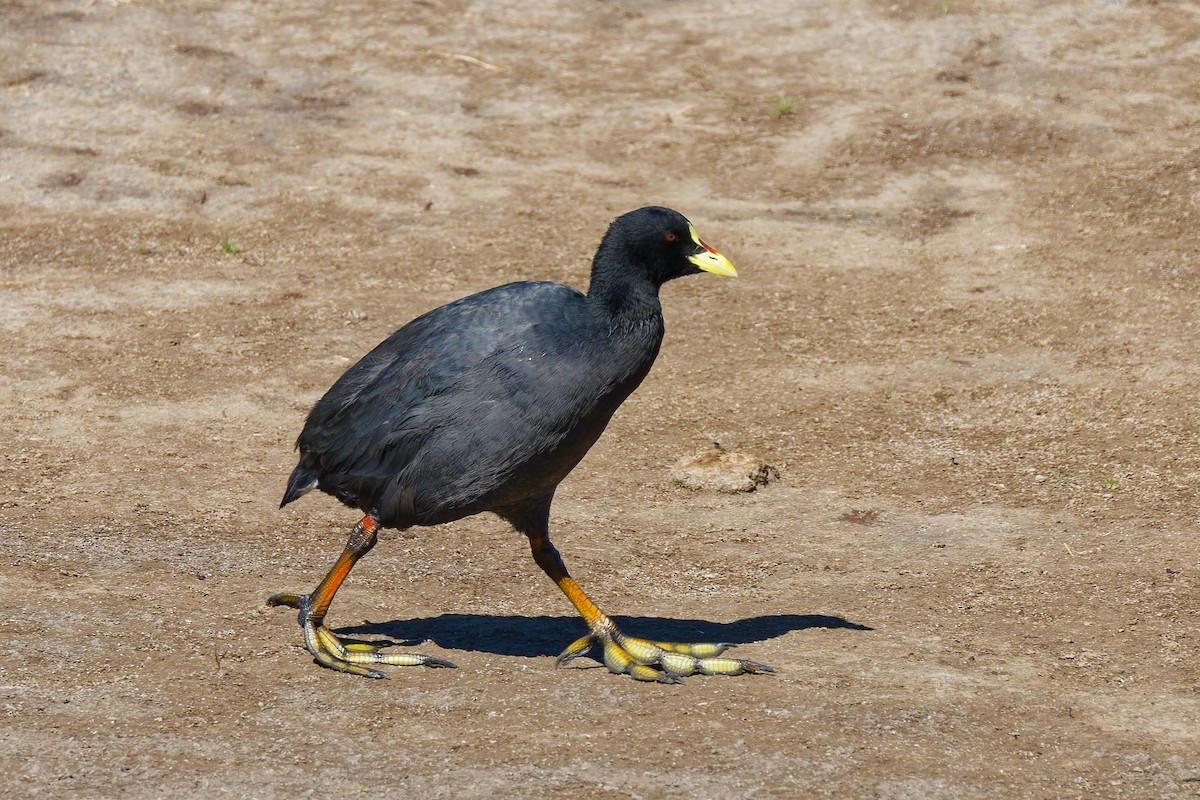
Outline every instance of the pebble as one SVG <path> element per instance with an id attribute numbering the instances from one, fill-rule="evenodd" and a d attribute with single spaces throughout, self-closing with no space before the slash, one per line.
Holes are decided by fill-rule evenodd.
<path id="1" fill-rule="evenodd" d="M 778 471 L 755 456 L 715 448 L 682 459 L 672 468 L 670 476 L 675 483 L 690 489 L 701 491 L 714 491 L 726 493 L 741 493 L 752 492 L 778 478 Z"/>

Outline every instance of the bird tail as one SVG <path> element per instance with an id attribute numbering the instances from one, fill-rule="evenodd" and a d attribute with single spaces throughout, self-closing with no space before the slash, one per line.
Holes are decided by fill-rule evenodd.
<path id="1" fill-rule="evenodd" d="M 302 460 L 292 472 L 284 495 L 279 508 L 281 508 L 298 499 L 318 485 L 317 474 L 308 466 Z"/>

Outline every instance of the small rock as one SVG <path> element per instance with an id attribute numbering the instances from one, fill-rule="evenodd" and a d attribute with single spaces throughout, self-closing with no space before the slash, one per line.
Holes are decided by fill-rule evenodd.
<path id="1" fill-rule="evenodd" d="M 671 469 L 670 476 L 673 481 L 689 489 L 736 493 L 751 492 L 779 477 L 777 471 L 758 458 L 750 455 L 714 448 L 699 454 L 683 458 Z"/>

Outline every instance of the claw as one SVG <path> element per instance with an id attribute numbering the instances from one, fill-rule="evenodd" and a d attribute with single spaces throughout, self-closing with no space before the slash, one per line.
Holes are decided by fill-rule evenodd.
<path id="1" fill-rule="evenodd" d="M 635 662 L 642 665 L 650 665 L 659 663 L 664 653 L 663 649 L 659 647 L 657 643 L 642 639 L 627 636 L 617 631 L 614 638 L 619 647 Z"/>
<path id="2" fill-rule="evenodd" d="M 663 650 L 674 653 L 678 653 L 691 656 L 698 659 L 709 658 L 718 656 L 733 645 L 732 643 L 692 643 L 654 642 L 657 646 Z"/>
<path id="3" fill-rule="evenodd" d="M 304 601 L 304 596 L 288 593 L 272 594 L 267 600 L 267 604 L 272 607 L 281 606 L 281 605 L 299 609 Z"/>
<path id="4" fill-rule="evenodd" d="M 664 671 L 670 674 L 682 677 L 692 675 L 696 671 L 697 659 L 690 656 L 677 653 L 665 652 L 662 657 L 660 663 Z"/>
<path id="5" fill-rule="evenodd" d="M 454 664 L 446 660 L 424 655 L 408 653 L 385 653 L 380 651 L 387 645 L 358 642 L 344 643 L 322 623 L 309 616 L 310 595 L 277 594 L 269 597 L 267 603 L 272 606 L 286 606 L 299 609 L 305 645 L 318 664 L 339 672 L 384 680 L 390 676 L 382 671 L 364 666 L 368 664 L 381 664 L 393 666 L 422 666 L 456 668 Z"/>
<path id="6" fill-rule="evenodd" d="M 609 671 L 615 674 L 628 674 L 636 680 L 669 683 L 679 683 L 679 678 L 674 675 L 656 669 L 649 664 L 639 663 L 624 646 L 611 641 L 605 641 L 604 646 L 603 660 Z"/>
<path id="7" fill-rule="evenodd" d="M 747 673 L 751 674 L 768 673 L 774 673 L 773 669 L 763 664 L 751 661 L 726 658 L 710 658 L 708 659 L 697 659 L 695 665 L 696 670 L 706 675 L 728 675 L 732 676 Z"/>
<path id="8" fill-rule="evenodd" d="M 681 679 L 675 675 L 657 670 L 650 666 L 634 664 L 630 669 L 628 674 L 636 680 L 645 681 L 652 681 L 670 684 L 682 683 Z"/>
<path id="9" fill-rule="evenodd" d="M 603 662 L 610 671 L 616 674 L 624 674 L 628 672 L 631 666 L 635 664 L 635 660 L 623 649 L 615 643 L 611 641 L 605 641 L 603 649 Z"/>
<path id="10" fill-rule="evenodd" d="M 573 642 L 557 657 L 555 663 L 556 667 L 560 667 L 578 657 L 587 651 L 597 642 L 597 638 L 592 634 L 588 634 Z"/>
<path id="11" fill-rule="evenodd" d="M 717 657 L 732 645 L 728 643 L 682 643 L 653 641 L 625 635 L 609 623 L 580 638 L 567 647 L 556 659 L 556 666 L 560 666 L 585 653 L 595 644 L 603 645 L 602 661 L 612 674 L 627 674 L 637 680 L 667 683 L 681 683 L 683 678 L 698 673 L 706 675 L 729 675 L 773 673 L 772 667 L 753 661 Z"/>

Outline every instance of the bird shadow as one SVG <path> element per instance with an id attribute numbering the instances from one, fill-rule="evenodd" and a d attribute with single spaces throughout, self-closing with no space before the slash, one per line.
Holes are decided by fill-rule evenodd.
<path id="1" fill-rule="evenodd" d="M 568 643 L 587 633 L 581 618 L 573 616 L 528 616 L 450 613 L 431 617 L 383 622 L 367 622 L 361 625 L 342 627 L 335 632 L 342 636 L 385 636 L 402 646 L 413 646 L 429 641 L 445 649 L 524 657 L 557 656 Z M 816 628 L 869 631 L 874 629 L 835 616 L 806 614 L 778 614 L 752 617 L 727 623 L 702 620 L 655 617 L 612 617 L 622 631 L 630 635 L 662 641 L 705 642 L 724 642 L 736 645 L 766 640 L 792 632 Z"/>

